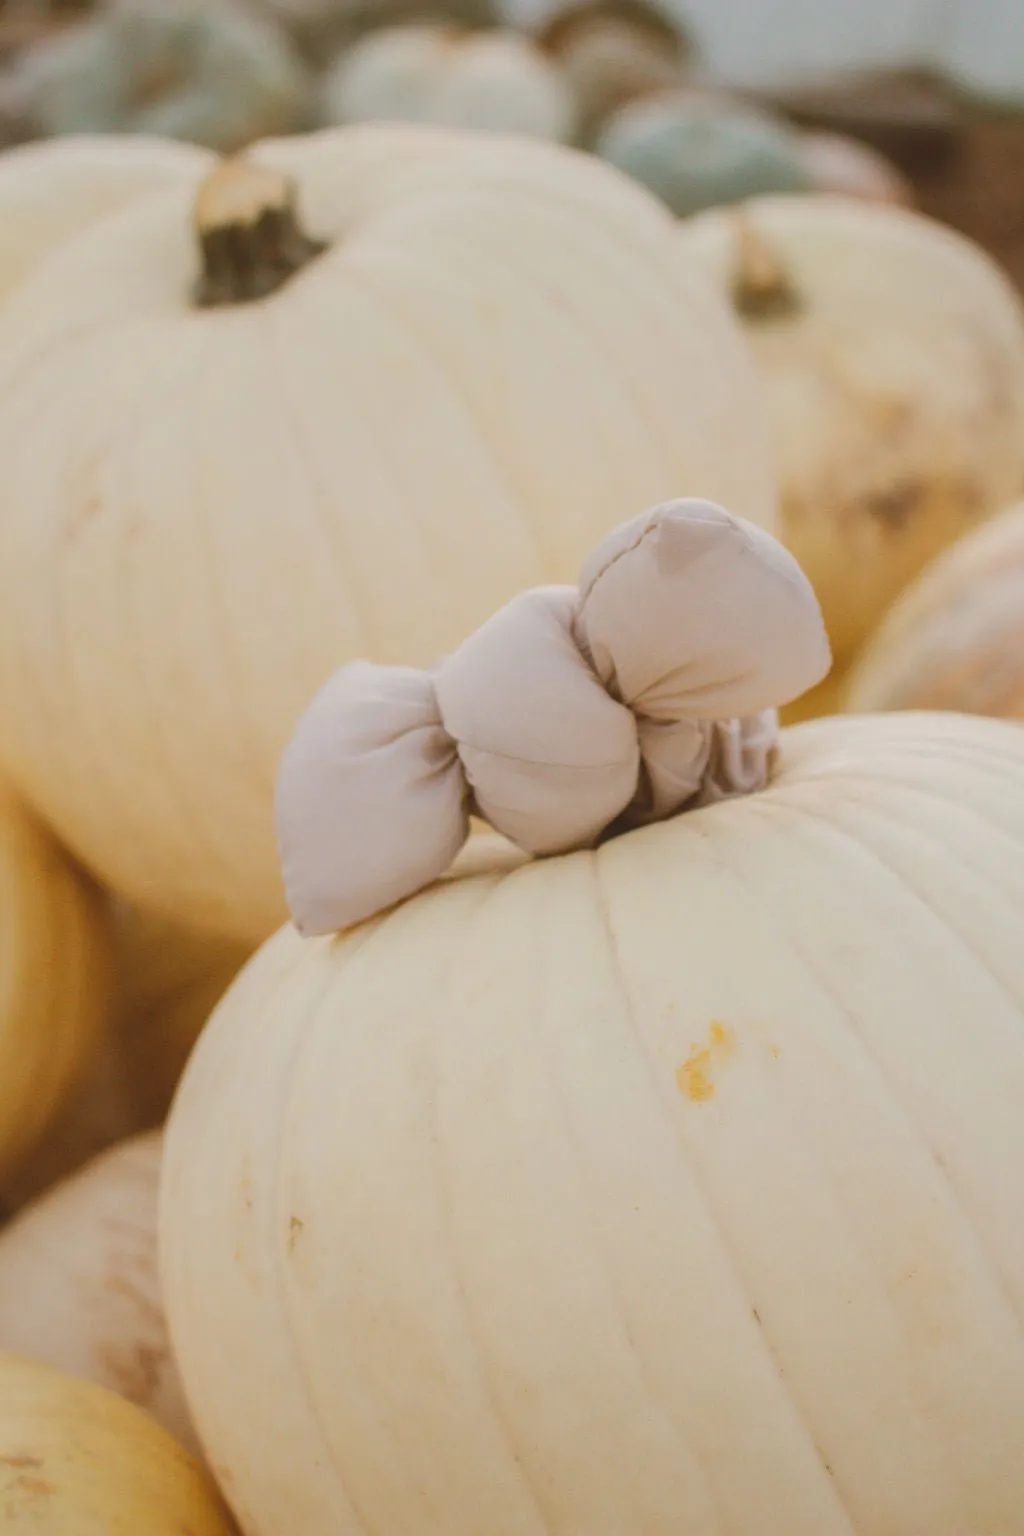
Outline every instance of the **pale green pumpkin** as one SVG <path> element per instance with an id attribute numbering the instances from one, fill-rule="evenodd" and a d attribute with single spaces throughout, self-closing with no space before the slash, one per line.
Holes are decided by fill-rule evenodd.
<path id="1" fill-rule="evenodd" d="M 291 131 L 302 124 L 310 87 L 306 70 L 285 32 L 269 19 L 257 17 L 232 4 L 201 4 L 196 0 L 120 0 L 81 25 L 58 34 L 29 52 L 19 72 L 19 87 L 27 119 L 40 136 L 99 132 L 148 134 L 189 141 L 223 152 L 235 151 L 258 137 Z"/>
<path id="2" fill-rule="evenodd" d="M 650 189 L 680 218 L 710 207 L 739 202 L 756 195 L 810 191 L 812 182 L 800 135 L 758 112 L 728 105 L 687 91 L 654 96 L 625 106 L 608 120 L 595 145 L 597 154 Z"/>

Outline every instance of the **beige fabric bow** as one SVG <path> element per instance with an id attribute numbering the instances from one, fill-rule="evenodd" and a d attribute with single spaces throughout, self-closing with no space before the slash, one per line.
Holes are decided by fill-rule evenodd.
<path id="1" fill-rule="evenodd" d="M 453 653 L 428 671 L 358 662 L 343 667 L 313 699 L 282 759 L 276 794 L 276 823 L 287 898 L 296 927 L 306 935 L 328 933 L 367 918 L 427 885 L 446 870 L 466 841 L 472 812 L 531 854 L 551 854 L 594 845 L 603 834 L 671 816 L 682 809 L 764 787 L 778 730 L 775 708 L 797 697 L 828 673 L 831 657 L 818 603 L 799 565 L 771 535 L 706 501 L 682 500 L 665 504 L 623 525 L 602 543 L 583 567 L 578 588 L 555 586 L 526 591 L 497 613 Z"/>

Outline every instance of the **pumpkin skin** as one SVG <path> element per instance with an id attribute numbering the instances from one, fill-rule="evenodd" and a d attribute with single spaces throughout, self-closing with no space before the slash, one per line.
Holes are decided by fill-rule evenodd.
<path id="1" fill-rule="evenodd" d="M 370 34 L 340 56 L 324 83 L 322 115 L 326 123 L 339 124 L 375 121 L 428 123 L 451 128 L 524 135 L 563 143 L 573 137 L 574 106 L 570 90 L 553 65 L 525 39 L 509 31 L 462 32 L 452 27 L 422 25 L 388 28 Z"/>
<path id="2" fill-rule="evenodd" d="M 130 133 L 185 140 L 222 152 L 233 152 L 262 136 L 291 131 L 303 125 L 309 81 L 306 69 L 281 28 L 235 4 L 171 0 L 115 0 L 79 26 L 63 31 L 27 54 L 19 74 L 29 117 L 38 136 L 91 133 Z"/>
<path id="3" fill-rule="evenodd" d="M 157 1133 L 126 1141 L 101 1155 L 19 1215 L 0 1232 L 0 1348 L 34 1359 L 109 1389 L 148 1412 L 195 1455 L 198 1451 L 167 1340 L 157 1274 L 156 1235 L 161 1136 Z"/>
<path id="4" fill-rule="evenodd" d="M 231 1536 L 232 1527 L 212 1486 L 194 1460 L 143 1412 L 104 1389 L 12 1354 L 0 1355 L 0 1530 L 32 1530 L 50 1536 L 109 1536 L 122 1531 L 158 1536 Z"/>
<path id="5" fill-rule="evenodd" d="M 899 598 L 854 664 L 843 696 L 845 708 L 857 712 L 939 709 L 1017 720 L 1024 720 L 1024 507 L 1024 503 L 997 517 L 941 554 Z"/>
<path id="6" fill-rule="evenodd" d="M 444 883 L 339 938 L 303 942 L 287 928 L 252 961 L 214 1015 L 189 1065 L 167 1129 L 161 1200 L 162 1281 L 172 1339 L 198 1428 L 248 1536 L 345 1536 L 372 1528 L 397 1536 L 521 1536 L 543 1530 L 756 1536 L 1008 1535 L 1024 1508 L 1024 1186 L 1024 957 L 1021 950 L 1024 734 L 1003 723 L 941 715 L 818 722 L 784 734 L 775 780 L 763 794 L 702 809 L 581 853 Z"/>
<path id="7" fill-rule="evenodd" d="M 272 829 L 272 791 L 278 758 L 307 700 L 346 658 L 430 663 L 525 586 L 574 578 L 582 556 L 635 505 L 652 505 L 684 487 L 769 527 L 775 518 L 775 480 L 761 388 L 742 335 L 711 285 L 678 260 L 673 220 L 652 198 L 582 153 L 526 141 L 376 125 L 265 144 L 252 163 L 296 173 L 308 229 L 335 245 L 262 302 L 194 309 L 189 295 L 199 264 L 190 238 L 191 198 L 169 189 L 75 239 L 17 290 L 0 321 L 0 755 L 69 845 L 117 891 L 184 924 L 260 942 L 285 916 Z M 58 606 L 73 652 L 52 628 Z"/>
<path id="8" fill-rule="evenodd" d="M 756 199 L 738 209 L 710 211 L 680 225 L 680 245 L 746 313 L 747 331 L 770 397 L 782 487 L 781 536 L 810 577 L 823 607 L 838 671 L 843 670 L 896 596 L 937 552 L 1012 500 L 1024 482 L 1024 314 L 1019 297 L 993 262 L 971 242 L 919 214 L 842 197 Z"/>
<path id="9" fill-rule="evenodd" d="M 0 788 L 0 1009 L 0 1194 L 63 1110 L 98 1041 L 111 993 L 112 960 L 109 929 L 101 895 L 64 855 L 47 832 L 4 789 Z"/>
<path id="10" fill-rule="evenodd" d="M 869 201 L 908 207 L 914 207 L 916 200 L 913 187 L 887 159 L 867 145 L 841 135 L 824 133 L 807 133 L 802 136 L 802 151 L 805 166 L 817 191 L 837 195 L 846 195 Z"/>
<path id="11" fill-rule="evenodd" d="M 595 153 L 657 194 L 677 216 L 684 217 L 718 205 L 735 203 L 760 194 L 807 192 L 813 186 L 799 134 L 754 112 L 722 110 L 689 94 L 667 94 L 628 104 L 608 120 L 596 142 Z"/>
<path id="12" fill-rule="evenodd" d="M 0 155 L 0 220 L 5 234 L 0 249 L 0 300 L 54 248 L 108 214 L 161 187 L 188 181 L 209 166 L 210 159 L 199 147 L 141 137 L 84 135 L 18 146 Z"/>

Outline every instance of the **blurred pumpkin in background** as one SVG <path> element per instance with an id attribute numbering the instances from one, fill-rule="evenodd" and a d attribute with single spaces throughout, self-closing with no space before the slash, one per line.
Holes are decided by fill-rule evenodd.
<path id="1" fill-rule="evenodd" d="M 910 585 L 891 608 L 852 667 L 843 703 L 849 711 L 948 710 L 1024 721 L 1024 503 L 1010 509 L 944 551 Z"/>
<path id="2" fill-rule="evenodd" d="M 770 400 L 782 485 L 782 537 L 810 577 L 822 604 L 839 672 L 845 669 L 895 597 L 942 548 L 1004 507 L 1024 486 L 1024 307 L 1003 273 L 979 247 L 937 223 L 901 208 L 819 195 L 760 199 L 728 210 L 711 210 L 679 225 L 680 250 L 712 277 L 746 327 Z"/>
<path id="3" fill-rule="evenodd" d="M 31 1159 L 66 1107 L 98 1044 L 112 998 L 112 943 L 103 898 L 36 820 L 6 789 L 0 787 L 0 1120 L 0 1200 L 6 1200 L 5 1184 L 16 1180 L 23 1165 Z"/>
<path id="4" fill-rule="evenodd" d="M 537 44 L 561 67 L 575 97 L 582 141 L 591 145 L 606 118 L 628 101 L 681 84 L 693 59 L 693 42 L 673 13 L 650 0 L 571 0 L 553 5 L 533 26 Z"/>
<path id="5" fill-rule="evenodd" d="M 157 1268 L 157 1209 L 162 1136 L 154 1133 L 127 1141 L 103 1153 L 70 1178 L 54 1186 L 0 1231 L 0 1350 L 13 1351 L 109 1389 L 147 1411 L 190 1451 L 199 1452 L 167 1339 Z"/>
<path id="6" fill-rule="evenodd" d="M 916 200 L 912 185 L 888 159 L 868 146 L 843 135 L 822 133 L 804 133 L 801 138 L 803 160 L 815 189 L 822 192 L 856 197 L 871 201 L 913 206 Z"/>
<path id="7" fill-rule="evenodd" d="M 407 25 L 426 25 L 449 26 L 461 29 L 492 29 L 502 26 L 501 8 L 490 0 L 251 0 L 286 28 L 310 63 L 320 68 L 341 50 L 350 46 L 368 32 Z"/>
<path id="8" fill-rule="evenodd" d="M 275 23 L 248 10 L 237 0 L 108 0 L 89 20 L 33 47 L 22 60 L 20 85 L 27 117 L 39 136 L 85 133 L 136 133 L 184 140 L 225 152 L 239 149 L 258 137 L 291 131 L 303 125 L 309 109 L 310 78 L 287 36 Z"/>
<path id="9" fill-rule="evenodd" d="M 509 30 L 462 31 L 449 26 L 407 26 L 373 31 L 342 54 L 328 73 L 322 87 L 322 117 L 330 125 L 375 121 L 424 123 L 454 128 L 507 133 L 563 142 L 573 138 L 576 111 L 570 89 L 558 70 L 527 39 Z"/>
<path id="10" fill-rule="evenodd" d="M 624 106 L 606 121 L 595 143 L 595 153 L 656 193 L 677 216 L 687 216 L 718 205 L 735 203 L 761 194 L 806 192 L 812 188 L 812 174 L 799 133 L 751 108 L 692 91 L 650 96 Z"/>
<path id="11" fill-rule="evenodd" d="M 0 755 L 62 836 L 118 892 L 193 929 L 213 928 L 255 944 L 284 917 L 270 806 L 279 755 L 306 700 L 346 658 L 428 663 L 522 587 L 574 574 L 580 556 L 630 508 L 686 491 L 725 503 L 763 525 L 775 520 L 776 486 L 761 388 L 746 344 L 720 295 L 678 255 L 674 222 L 652 197 L 585 154 L 521 139 L 376 125 L 278 141 L 186 188 L 169 188 L 105 220 L 54 254 L 12 296 L 0 320 Z"/>

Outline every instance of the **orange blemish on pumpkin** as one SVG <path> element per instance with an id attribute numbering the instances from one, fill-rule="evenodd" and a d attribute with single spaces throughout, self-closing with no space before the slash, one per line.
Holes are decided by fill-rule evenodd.
<path id="1" fill-rule="evenodd" d="M 735 1043 L 732 1031 L 718 1020 L 712 1020 L 709 1026 L 707 1043 L 701 1046 L 694 1046 L 691 1054 L 676 1071 L 676 1082 L 681 1092 L 693 1102 L 704 1102 L 714 1097 L 717 1088 L 711 1076 L 712 1067 L 731 1053 Z"/>

